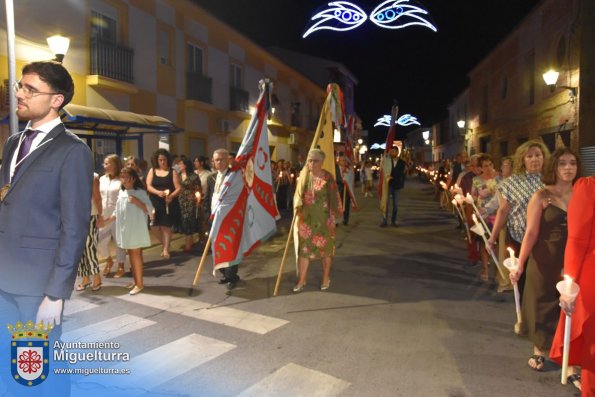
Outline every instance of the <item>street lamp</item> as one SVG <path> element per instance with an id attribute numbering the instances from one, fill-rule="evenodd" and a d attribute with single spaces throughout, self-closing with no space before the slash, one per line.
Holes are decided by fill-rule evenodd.
<path id="1" fill-rule="evenodd" d="M 54 35 L 46 39 L 49 47 L 55 56 L 55 60 L 61 64 L 69 48 L 70 40 L 69 38 L 59 35 Z"/>
<path id="2" fill-rule="evenodd" d="M 542 75 L 545 83 L 550 87 L 550 91 L 553 92 L 557 87 L 564 88 L 569 90 L 569 101 L 574 104 L 577 94 L 578 87 L 562 86 L 558 86 L 557 81 L 560 73 L 553 69 L 550 69 Z"/>

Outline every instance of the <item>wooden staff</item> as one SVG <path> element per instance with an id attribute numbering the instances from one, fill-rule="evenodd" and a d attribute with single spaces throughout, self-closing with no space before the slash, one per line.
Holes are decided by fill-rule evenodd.
<path id="1" fill-rule="evenodd" d="M 290 241 L 292 237 L 293 231 L 293 230 L 297 217 L 295 213 L 294 214 L 290 228 L 288 237 L 285 248 L 283 257 L 279 268 L 278 275 L 274 291 L 273 296 L 277 296 L 278 294 L 281 281 L 284 264 L 287 256 Z"/>
<path id="2" fill-rule="evenodd" d="M 192 285 L 194 286 L 198 283 L 201 271 L 205 261 L 211 241 L 211 235 L 210 233 L 204 249 L 202 257 L 196 272 L 194 280 Z"/>

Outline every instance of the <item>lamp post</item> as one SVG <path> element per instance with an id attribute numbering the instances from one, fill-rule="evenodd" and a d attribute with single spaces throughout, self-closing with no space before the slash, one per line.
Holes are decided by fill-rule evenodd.
<path id="1" fill-rule="evenodd" d="M 550 69 L 542 75 L 545 83 L 550 87 L 550 92 L 554 92 L 556 88 L 564 88 L 569 90 L 568 94 L 569 96 L 569 102 L 574 103 L 576 99 L 577 95 L 578 87 L 562 86 L 557 86 L 557 81 L 559 76 L 559 72 L 553 69 Z"/>
<path id="2" fill-rule="evenodd" d="M 61 64 L 69 48 L 70 43 L 70 39 L 66 37 L 59 35 L 54 35 L 46 39 L 49 47 L 55 56 L 55 60 Z"/>

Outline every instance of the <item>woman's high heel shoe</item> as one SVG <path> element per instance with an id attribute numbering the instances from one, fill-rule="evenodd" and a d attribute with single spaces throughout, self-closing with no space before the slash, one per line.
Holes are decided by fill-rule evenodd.
<path id="1" fill-rule="evenodd" d="M 325 291 L 329 289 L 330 287 L 331 280 L 329 279 L 327 283 L 325 284 L 321 284 L 320 289 L 321 291 Z"/>
<path id="2" fill-rule="evenodd" d="M 306 285 L 306 283 L 300 285 L 298 284 L 296 284 L 292 289 L 294 293 L 298 293 L 303 291 Z"/>

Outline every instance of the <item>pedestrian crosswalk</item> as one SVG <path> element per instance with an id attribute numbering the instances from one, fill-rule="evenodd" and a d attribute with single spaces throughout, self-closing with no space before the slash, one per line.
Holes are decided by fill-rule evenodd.
<path id="1" fill-rule="evenodd" d="M 135 296 L 125 295 L 117 296 L 117 298 L 127 301 L 174 313 L 193 318 L 211 322 L 260 334 L 265 334 L 282 326 L 288 323 L 288 321 L 227 307 L 213 307 L 208 303 L 178 297 L 159 295 L 144 294 Z"/>
<path id="2" fill-rule="evenodd" d="M 129 397 L 141 395 L 165 388 L 169 392 L 176 387 L 180 379 L 187 379 L 187 375 L 237 349 L 236 343 L 217 339 L 196 333 L 196 328 L 190 328 L 192 333 L 131 356 L 129 361 L 101 364 L 113 370 L 130 369 L 130 375 L 88 376 L 74 379 L 72 389 L 72 397 L 94 395 L 93 390 L 102 395 L 118 396 L 123 395 Z M 132 297 L 128 295 L 114 296 L 117 300 L 148 307 L 172 314 L 209 322 L 234 329 L 241 330 L 260 337 L 289 324 L 289 321 L 229 307 L 220 307 L 193 299 L 142 293 Z M 238 396 L 338 396 L 350 383 L 325 373 L 304 367 L 291 362 L 287 362 L 280 367 L 272 367 L 266 376 L 255 383 L 246 381 L 246 387 Z M 62 338 L 63 342 L 100 342 L 117 341 L 129 334 L 150 339 L 153 332 L 160 336 L 158 321 L 153 317 L 149 319 L 130 314 L 114 314 L 113 317 L 75 329 L 69 329 L 66 325 Z M 83 297 L 76 297 L 65 304 L 65 316 L 84 317 L 85 312 L 97 309 L 101 306 L 87 301 Z M 179 395 L 186 395 L 187 390 L 180 390 Z"/>

